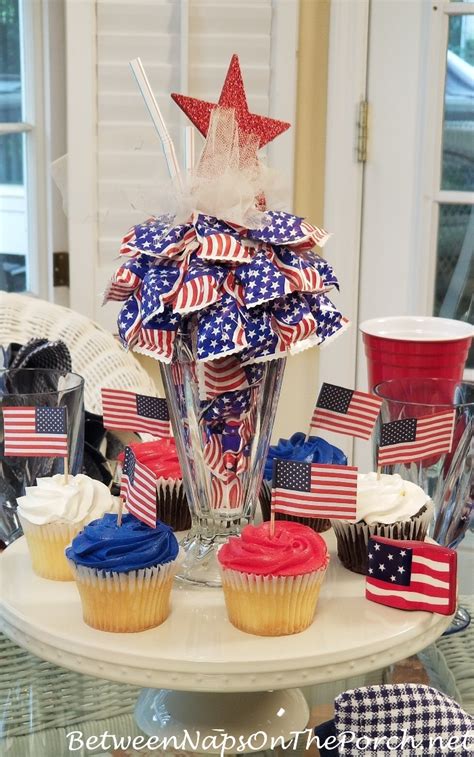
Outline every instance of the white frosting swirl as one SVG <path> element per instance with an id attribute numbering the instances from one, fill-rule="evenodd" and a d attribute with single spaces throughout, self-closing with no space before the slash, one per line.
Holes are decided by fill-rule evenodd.
<path id="1" fill-rule="evenodd" d="M 117 511 L 117 502 L 108 489 L 102 482 L 95 480 L 84 474 L 70 475 L 67 484 L 63 483 L 64 478 L 61 474 L 57 474 L 52 477 L 38 479 L 36 486 L 26 487 L 26 494 L 18 499 L 18 509 L 19 515 L 31 523 L 37 525 L 60 522 L 73 523 L 88 522 L 101 517 L 107 512 Z"/>
<path id="2" fill-rule="evenodd" d="M 389 524 L 410 519 L 414 515 L 428 502 L 428 496 L 419 486 L 403 479 L 397 474 L 392 475 L 382 474 L 379 479 L 374 471 L 369 473 L 358 475 L 357 509 L 357 521 L 363 520 L 369 525 L 376 523 Z"/>

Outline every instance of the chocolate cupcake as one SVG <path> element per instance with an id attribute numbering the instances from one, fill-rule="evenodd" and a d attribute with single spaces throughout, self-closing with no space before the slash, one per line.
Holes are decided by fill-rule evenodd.
<path id="1" fill-rule="evenodd" d="M 183 484 L 182 475 L 174 439 L 161 439 L 157 440 L 130 445 L 137 460 L 145 464 L 157 477 L 157 519 L 170 526 L 176 531 L 188 530 L 191 526 L 191 517 Z"/>
<path id="2" fill-rule="evenodd" d="M 379 479 L 376 472 L 358 475 L 357 512 L 357 522 L 353 523 L 340 520 L 331 521 L 337 540 L 337 553 L 344 567 L 354 572 L 366 575 L 368 568 L 368 543 L 370 537 L 377 536 L 404 541 L 409 540 L 424 541 L 433 515 L 433 502 L 419 486 L 396 475 L 381 474 Z"/>
<path id="3" fill-rule="evenodd" d="M 273 467 L 273 460 L 278 459 L 325 464 L 347 465 L 347 458 L 341 450 L 319 437 L 311 436 L 306 441 L 306 435 L 302 432 L 296 432 L 288 439 L 280 439 L 277 445 L 270 446 L 265 465 L 263 479 L 259 493 L 259 497 L 263 520 L 269 522 L 271 515 L 271 498 Z M 329 519 L 315 518 L 305 518 L 276 512 L 275 519 L 296 522 L 311 528 L 316 532 L 320 533 L 329 529 L 331 525 Z"/>

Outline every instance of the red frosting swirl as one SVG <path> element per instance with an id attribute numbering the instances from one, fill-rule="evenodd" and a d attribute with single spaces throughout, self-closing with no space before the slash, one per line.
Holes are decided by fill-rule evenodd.
<path id="1" fill-rule="evenodd" d="M 218 553 L 219 562 L 225 568 L 250 574 L 280 576 L 294 576 L 312 572 L 327 566 L 329 559 L 326 545 L 322 537 L 307 526 L 291 522 L 275 521 L 275 534 L 271 536 L 270 523 L 266 522 L 258 526 L 248 525 L 243 529 L 240 537 L 231 537 L 221 548 Z"/>
<path id="2" fill-rule="evenodd" d="M 182 475 L 174 439 L 169 438 L 131 444 L 129 445 L 133 451 L 138 461 L 142 462 L 159 477 L 177 479 L 182 479 Z"/>

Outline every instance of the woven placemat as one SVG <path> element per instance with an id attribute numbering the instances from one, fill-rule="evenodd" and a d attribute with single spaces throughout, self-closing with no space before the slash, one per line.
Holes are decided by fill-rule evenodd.
<path id="1" fill-rule="evenodd" d="M 418 655 L 424 665 L 430 678 L 431 685 L 457 701 L 466 711 L 474 716 L 474 597 L 471 595 L 459 597 L 459 605 L 468 610 L 473 620 L 466 630 L 447 636 L 443 636 Z"/>

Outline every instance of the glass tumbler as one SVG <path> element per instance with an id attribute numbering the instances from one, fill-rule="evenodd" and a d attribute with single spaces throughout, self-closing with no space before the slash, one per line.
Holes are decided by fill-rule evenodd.
<path id="1" fill-rule="evenodd" d="M 67 407 L 68 430 L 69 472 L 74 475 L 80 472 L 82 467 L 84 443 L 84 406 L 83 402 L 84 380 L 80 375 L 67 372 L 33 368 L 0 370 L 0 540 L 6 545 L 22 534 L 16 512 L 16 498 L 23 495 L 26 486 L 34 485 L 38 477 L 47 477 L 64 471 L 64 458 L 42 457 L 4 457 L 4 436 L 2 408 L 6 406 L 45 406 L 54 407 L 63 406 Z"/>

